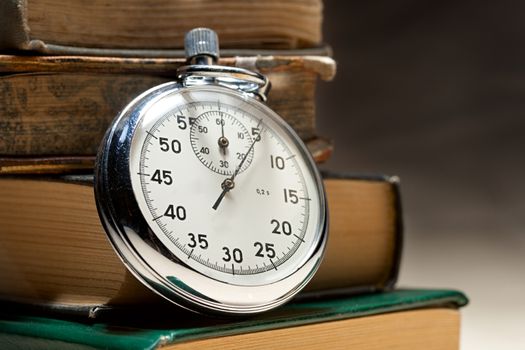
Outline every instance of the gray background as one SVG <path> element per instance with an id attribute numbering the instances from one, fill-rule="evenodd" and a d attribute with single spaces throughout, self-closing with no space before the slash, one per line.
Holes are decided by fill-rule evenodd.
<path id="1" fill-rule="evenodd" d="M 462 349 L 525 349 L 525 110 L 525 2 L 454 1 L 424 2 L 415 0 L 362 2 L 325 0 L 325 41 L 333 47 L 339 73 L 334 82 L 318 84 L 318 133 L 335 140 L 335 154 L 323 168 L 350 173 L 384 173 L 401 176 L 406 235 L 400 280 L 401 286 L 457 288 L 465 291 L 472 301 L 463 311 Z"/>

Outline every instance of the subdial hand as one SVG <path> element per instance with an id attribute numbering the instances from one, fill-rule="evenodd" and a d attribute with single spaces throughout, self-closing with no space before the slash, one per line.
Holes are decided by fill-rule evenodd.
<path id="1" fill-rule="evenodd" d="M 263 130 L 260 130 L 260 133 L 254 139 L 254 140 L 238 165 L 235 171 L 231 177 L 227 178 L 221 183 L 222 191 L 215 203 L 213 204 L 212 208 L 216 211 L 222 200 L 229 191 L 235 187 L 235 183 L 234 182 L 235 178 L 238 174 L 249 154 L 253 149 L 255 143 L 260 141 Z M 260 119 L 258 125 L 257 123 L 257 127 L 258 129 L 261 123 Z"/>
<path id="2" fill-rule="evenodd" d="M 226 148 L 227 148 L 229 144 L 229 140 L 225 137 L 224 132 L 224 125 L 225 123 L 223 118 L 223 114 L 224 113 L 220 112 L 221 120 L 220 118 L 221 132 L 221 137 L 219 137 L 218 142 L 218 144 L 222 151 L 225 156 L 226 152 Z"/>

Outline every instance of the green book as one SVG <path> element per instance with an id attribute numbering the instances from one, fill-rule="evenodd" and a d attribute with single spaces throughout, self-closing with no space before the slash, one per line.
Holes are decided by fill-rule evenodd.
<path id="1" fill-rule="evenodd" d="M 213 319 L 183 311 L 174 313 L 171 317 L 155 316 L 155 311 L 126 317 L 107 317 L 102 321 L 78 320 L 44 317 L 6 307 L 0 313 L 0 348 L 63 349 L 153 349 L 160 348 L 173 349 L 200 348 L 219 349 L 230 348 L 269 349 L 278 346 L 284 348 L 300 347 L 304 349 L 325 348 L 347 348 L 358 349 L 398 347 L 408 348 L 420 346 L 429 349 L 457 349 L 459 341 L 459 307 L 466 305 L 468 301 L 462 292 L 447 290 L 397 290 L 388 292 L 322 300 L 296 301 L 269 313 L 246 319 Z"/>

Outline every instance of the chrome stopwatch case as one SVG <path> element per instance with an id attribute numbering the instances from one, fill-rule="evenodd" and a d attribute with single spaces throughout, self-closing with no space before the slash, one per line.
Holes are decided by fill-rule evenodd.
<path id="1" fill-rule="evenodd" d="M 247 315 L 271 309 L 286 302 L 302 289 L 313 276 L 321 262 L 327 239 L 327 212 L 323 184 L 311 156 L 295 132 L 274 112 L 264 104 L 270 83 L 263 75 L 244 69 L 217 65 L 218 43 L 215 32 L 200 28 L 189 32 L 186 38 L 187 66 L 179 68 L 176 80 L 150 89 L 131 102 L 117 117 L 105 136 L 97 158 L 95 192 L 99 215 L 113 247 L 132 274 L 150 289 L 176 304 L 198 312 Z"/>

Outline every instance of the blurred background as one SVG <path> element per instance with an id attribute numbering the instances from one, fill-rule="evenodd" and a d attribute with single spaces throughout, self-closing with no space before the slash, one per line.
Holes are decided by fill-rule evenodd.
<path id="1" fill-rule="evenodd" d="M 325 0 L 325 41 L 332 46 L 339 71 L 334 82 L 318 84 L 318 127 L 321 135 L 332 137 L 335 142 L 335 156 L 322 168 L 349 173 L 383 173 L 400 176 L 405 224 L 405 243 L 399 285 L 403 287 L 431 287 L 460 289 L 469 296 L 471 303 L 462 312 L 462 349 L 525 349 L 525 2 L 509 1 L 450 1 L 428 2 L 412 0 L 364 2 Z"/>

